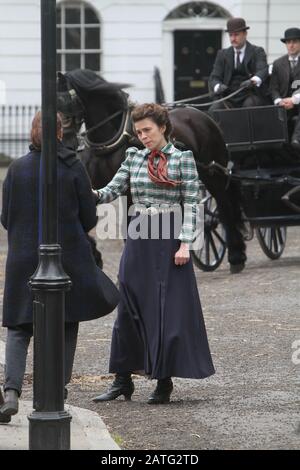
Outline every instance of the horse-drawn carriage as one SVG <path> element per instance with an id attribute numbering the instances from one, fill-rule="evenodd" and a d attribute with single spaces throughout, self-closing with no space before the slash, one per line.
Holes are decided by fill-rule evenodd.
<path id="1" fill-rule="evenodd" d="M 245 240 L 250 239 L 254 229 L 264 253 L 272 259 L 280 258 L 285 246 L 287 226 L 300 224 L 297 195 L 300 182 L 300 154 L 289 145 L 285 110 L 274 106 L 216 111 L 215 121 L 192 105 L 171 109 L 170 116 L 173 128 L 173 139 L 193 151 L 202 185 L 203 202 L 205 206 L 205 232 L 203 249 L 193 252 L 194 263 L 203 270 L 212 271 L 220 265 L 227 249 L 231 272 L 238 272 L 243 269 L 246 258 Z M 86 165 L 94 187 L 103 187 L 111 180 L 125 157 L 125 149 L 131 146 L 135 137 L 129 126 L 130 104 L 121 84 L 111 84 L 89 70 L 75 70 L 64 75 L 58 74 L 58 108 L 65 116 L 65 137 L 71 142 L 77 141 L 76 135 L 80 134 L 84 142 L 81 158 Z M 81 124 L 85 123 L 85 131 L 80 133 Z"/>
<path id="2" fill-rule="evenodd" d="M 280 257 L 285 247 L 287 230 L 288 226 L 300 225 L 300 152 L 289 144 L 286 110 L 277 106 L 265 106 L 263 107 L 232 109 L 216 111 L 213 116 L 222 130 L 229 156 L 227 166 L 223 167 L 213 161 L 210 166 L 212 170 L 226 174 L 229 186 L 233 181 L 238 185 L 238 196 L 242 210 L 242 219 L 245 229 L 245 238 L 250 240 L 255 234 L 263 251 L 269 258 L 274 260 Z M 195 263 L 204 270 L 209 271 L 215 270 L 222 262 L 226 249 L 226 242 L 225 231 L 218 217 L 218 209 L 212 196 L 207 194 L 203 187 L 203 201 L 205 205 L 205 240 L 203 248 L 199 251 L 193 253 Z"/>

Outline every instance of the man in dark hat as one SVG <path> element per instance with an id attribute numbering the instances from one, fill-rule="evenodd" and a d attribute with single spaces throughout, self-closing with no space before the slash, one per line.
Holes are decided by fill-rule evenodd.
<path id="1" fill-rule="evenodd" d="M 265 82 L 268 77 L 268 67 L 265 52 L 263 48 L 250 44 L 247 40 L 247 31 L 249 28 L 243 18 L 230 18 L 227 23 L 227 30 L 231 43 L 231 47 L 218 51 L 212 72 L 209 79 L 209 85 L 210 89 L 215 95 L 217 99 L 224 97 L 239 89 L 242 85 L 243 90 L 233 97 L 220 103 L 215 103 L 210 107 L 209 112 L 219 109 L 231 107 L 244 107 L 264 105 L 268 102 L 267 95 L 268 91 Z"/>
<path id="2" fill-rule="evenodd" d="M 287 111 L 288 115 L 288 121 L 292 145 L 299 149 L 300 149 L 300 58 L 300 28 L 290 28 L 285 31 L 284 36 L 281 40 L 286 46 L 287 50 L 287 54 L 274 61 L 273 66 L 270 85 L 271 92 L 274 104 L 284 107 Z M 294 130 L 293 127 L 294 121 L 296 120 Z"/>

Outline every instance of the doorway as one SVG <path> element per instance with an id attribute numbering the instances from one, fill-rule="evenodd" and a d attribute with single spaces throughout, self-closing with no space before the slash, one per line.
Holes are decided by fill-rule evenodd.
<path id="1" fill-rule="evenodd" d="M 222 46 L 222 29 L 218 30 L 182 30 L 174 31 L 174 99 L 178 100 L 204 94 L 208 92 L 208 79 L 213 67 L 214 62 L 218 51 Z"/>

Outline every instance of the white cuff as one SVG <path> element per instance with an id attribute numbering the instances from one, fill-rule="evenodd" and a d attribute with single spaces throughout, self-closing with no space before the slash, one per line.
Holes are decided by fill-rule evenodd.
<path id="1" fill-rule="evenodd" d="M 276 98 L 274 101 L 274 105 L 278 105 L 282 100 L 282 98 Z"/>
<path id="2" fill-rule="evenodd" d="M 253 76 L 252 78 L 251 76 L 251 80 L 254 80 L 257 87 L 260 87 L 262 83 L 262 82 L 261 78 L 257 76 Z"/>
<path id="3" fill-rule="evenodd" d="M 96 204 L 99 204 L 101 200 L 102 196 L 102 191 L 98 189 L 99 190 L 96 190 L 98 194 L 98 198 L 97 199 Z"/>
<path id="4" fill-rule="evenodd" d="M 297 93 L 293 95 L 292 96 L 291 98 L 294 105 L 299 105 L 300 103 L 300 93 Z"/>
<path id="5" fill-rule="evenodd" d="M 214 88 L 214 89 L 215 94 L 218 90 L 220 86 L 220 83 L 217 83 Z"/>

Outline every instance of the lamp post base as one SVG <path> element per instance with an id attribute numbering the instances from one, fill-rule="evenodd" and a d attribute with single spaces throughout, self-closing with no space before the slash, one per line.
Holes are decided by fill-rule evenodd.
<path id="1" fill-rule="evenodd" d="M 70 424 L 72 417 L 67 411 L 49 412 L 41 412 L 33 411 L 31 415 L 28 416 L 29 424 L 29 450 L 70 450 Z"/>

